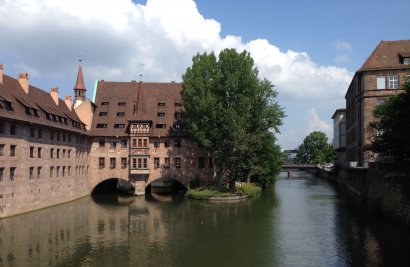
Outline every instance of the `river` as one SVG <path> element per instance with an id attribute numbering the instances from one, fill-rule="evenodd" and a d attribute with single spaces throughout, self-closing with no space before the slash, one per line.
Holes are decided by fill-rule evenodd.
<path id="1" fill-rule="evenodd" d="M 410 266 L 410 231 L 397 225 L 369 215 L 326 182 L 303 173 L 296 173 L 290 180 L 283 176 L 260 196 L 240 203 L 214 203 L 186 200 L 177 196 L 158 199 L 141 197 L 127 198 L 108 196 L 97 198 L 87 197 L 68 203 L 21 215 L 0 220 L 0 266 L 293 266 Z"/>

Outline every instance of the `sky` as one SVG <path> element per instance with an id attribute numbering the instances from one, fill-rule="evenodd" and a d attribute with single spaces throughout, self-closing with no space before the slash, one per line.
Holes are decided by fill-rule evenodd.
<path id="1" fill-rule="evenodd" d="M 410 38 L 410 0 L 346 0 L 342 1 L 322 0 L 259 0 L 255 1 L 233 0 L 74 0 L 0 0 L 0 62 L 4 67 L 4 73 L 16 78 L 20 72 L 29 72 L 30 84 L 45 90 L 58 86 L 61 98 L 72 94 L 80 58 L 85 79 L 88 97 L 92 99 L 95 80 L 119 81 L 139 80 L 141 74 L 143 82 L 161 82 L 180 81 L 195 54 L 213 51 L 217 54 L 226 47 L 250 52 L 261 77 L 270 80 L 279 94 L 277 99 L 287 115 L 278 138 L 278 143 L 285 149 L 295 149 L 311 131 L 324 131 L 332 141 L 333 131 L 331 117 L 336 109 L 345 107 L 345 93 L 354 74 L 381 40 L 401 40 Z"/>

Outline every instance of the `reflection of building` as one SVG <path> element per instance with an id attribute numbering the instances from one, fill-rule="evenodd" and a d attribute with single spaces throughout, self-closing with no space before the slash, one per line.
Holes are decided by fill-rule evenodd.
<path id="1" fill-rule="evenodd" d="M 400 41 L 381 41 L 369 57 L 355 74 L 351 82 L 345 97 L 346 99 L 346 139 L 347 161 L 352 162 L 352 165 L 365 166 L 368 162 L 373 160 L 370 154 L 364 152 L 364 146 L 368 144 L 370 136 L 367 130 L 369 123 L 373 118 L 373 112 L 374 108 L 377 104 L 382 102 L 390 95 L 399 93 L 402 85 L 410 76 L 410 40 L 404 40 Z"/>
<path id="2" fill-rule="evenodd" d="M 338 165 L 345 165 L 346 161 L 346 110 L 344 109 L 337 109 L 333 115 L 332 117 L 334 126 L 334 135 L 332 145 L 333 143 L 333 149 L 339 152 L 339 158 L 334 162 Z"/>
<path id="3" fill-rule="evenodd" d="M 52 88 L 50 94 L 28 84 L 28 74 L 21 74 L 18 80 L 3 74 L 3 67 L 0 63 L 0 218 L 69 201 L 89 194 L 96 185 L 105 180 L 112 178 L 125 179 L 136 187 L 138 193 L 143 194 L 145 189 L 152 181 L 162 178 L 175 179 L 186 186 L 190 177 L 213 178 L 213 158 L 186 135 L 181 120 L 183 109 L 180 93 L 182 87 L 180 83 L 109 82 L 99 80 L 95 93 L 95 103 L 86 98 L 86 90 L 81 66 L 79 67 L 74 92 L 74 104 L 68 95 L 64 100 L 58 98 L 58 88 Z"/>

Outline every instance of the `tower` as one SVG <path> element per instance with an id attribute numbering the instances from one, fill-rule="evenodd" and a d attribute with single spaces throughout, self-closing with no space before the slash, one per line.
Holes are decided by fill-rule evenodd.
<path id="1" fill-rule="evenodd" d="M 80 64 L 78 70 L 77 78 L 76 83 L 74 89 L 75 98 L 74 99 L 74 108 L 81 104 L 86 98 L 86 90 L 85 86 L 84 81 L 81 64 Z M 81 63 L 81 59 L 80 62 Z"/>

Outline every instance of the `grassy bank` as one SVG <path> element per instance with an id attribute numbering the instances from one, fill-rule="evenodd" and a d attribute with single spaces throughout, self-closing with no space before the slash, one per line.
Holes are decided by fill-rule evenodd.
<path id="1" fill-rule="evenodd" d="M 236 196 L 241 195 L 247 195 L 248 197 L 252 197 L 256 196 L 260 194 L 262 190 L 261 187 L 258 186 L 254 184 L 248 184 L 242 184 L 241 185 L 237 187 L 236 191 L 232 193 L 226 192 L 221 192 L 221 191 L 204 188 L 200 188 L 190 189 L 187 190 L 185 195 L 189 198 L 199 200 L 208 200 L 212 197 L 225 197 L 227 198 Z"/>

